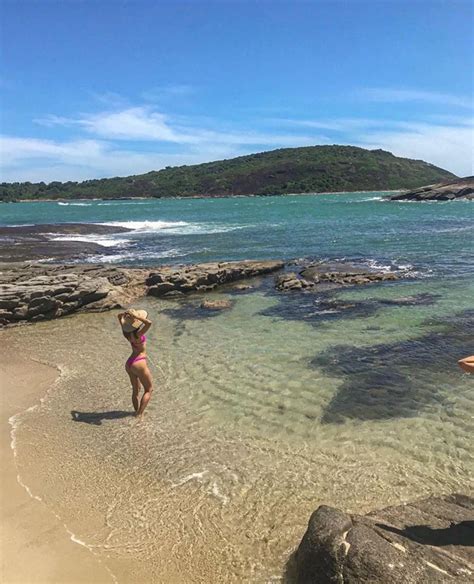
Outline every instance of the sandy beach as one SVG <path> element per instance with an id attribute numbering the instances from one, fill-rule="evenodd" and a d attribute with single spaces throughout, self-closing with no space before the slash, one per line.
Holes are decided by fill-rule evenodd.
<path id="1" fill-rule="evenodd" d="M 32 584 L 75 584 L 95 582 L 107 584 L 115 581 L 110 572 L 88 549 L 72 541 L 64 525 L 45 504 L 20 484 L 11 442 L 11 429 L 10 418 L 39 402 L 58 377 L 58 372 L 55 368 L 21 357 L 18 352 L 7 347 L 2 350 L 0 361 L 1 399 L 1 438 L 0 447 L 2 466 L 1 545 L 1 581 L 5 583 Z"/>

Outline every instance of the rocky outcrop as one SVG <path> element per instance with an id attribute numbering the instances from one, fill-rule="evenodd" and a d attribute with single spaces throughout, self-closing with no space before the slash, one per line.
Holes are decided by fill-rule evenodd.
<path id="1" fill-rule="evenodd" d="M 0 326 L 50 319 L 80 311 L 100 311 L 129 306 L 132 302 L 146 294 L 166 298 L 179 297 L 192 292 L 207 292 L 223 285 L 232 284 L 241 280 L 269 274 L 284 268 L 283 261 L 250 261 L 242 261 L 173 266 L 162 266 L 153 270 L 141 268 L 113 267 L 95 264 L 56 265 L 39 263 L 0 265 Z M 292 290 L 299 289 L 320 290 L 321 285 L 365 284 L 369 282 L 396 279 L 397 275 L 369 271 L 345 264 L 311 264 L 296 272 L 278 275 L 276 286 L 279 290 Z M 210 310 L 219 310 L 230 307 L 224 302 L 214 299 L 208 302 L 204 301 L 202 308 Z M 240 290 L 247 290 L 250 286 L 239 284 Z"/>
<path id="2" fill-rule="evenodd" d="M 330 264 L 324 263 L 320 263 L 307 266 L 298 273 L 294 272 L 289 272 L 277 276 L 275 283 L 276 288 L 281 291 L 300 290 L 315 290 L 319 289 L 321 284 L 330 284 L 338 286 L 347 285 L 358 285 L 381 281 L 397 280 L 400 276 L 393 272 L 381 272 L 357 267 L 349 264 L 335 263 Z"/>
<path id="3" fill-rule="evenodd" d="M 144 280 L 148 272 L 144 270 L 133 270 L 92 265 L 88 266 L 67 265 L 47 266 L 40 264 L 30 264 L 0 271 L 0 326 L 56 318 L 79 311 L 102 311 L 127 305 L 135 299 L 145 294 Z"/>
<path id="4" fill-rule="evenodd" d="M 31 261 L 45 259 L 60 261 L 85 260 L 89 257 L 98 255 L 103 256 L 115 253 L 116 248 L 100 245 L 101 237 L 130 231 L 129 229 L 118 226 L 84 223 L 65 223 L 63 224 L 51 224 L 8 226 L 0 226 L 0 262 L 10 262 Z M 96 242 L 89 236 L 98 236 Z M 85 241 L 83 236 L 87 236 Z"/>
<path id="5" fill-rule="evenodd" d="M 165 266 L 156 271 L 151 272 L 146 281 L 148 287 L 148 294 L 154 296 L 169 296 L 178 293 L 186 293 L 194 291 L 205 292 L 213 289 L 220 285 L 277 271 L 284 267 L 284 263 L 280 261 L 250 261 L 243 261 L 212 263 L 178 266 Z"/>
<path id="6" fill-rule="evenodd" d="M 308 528 L 291 562 L 295 581 L 299 584 L 367 584 L 371 583 L 398 584 L 434 584 L 454 581 L 466 583 L 474 581 L 474 499 L 463 495 L 455 495 L 424 499 L 410 504 L 391 507 L 362 516 L 346 514 L 337 509 L 323 505 L 316 510 L 310 518 Z"/>
<path id="7" fill-rule="evenodd" d="M 83 265 L 47 265 L 43 264 L 7 265 L 0 267 L 0 326 L 57 318 L 78 311 L 102 311 L 120 307 L 125 307 L 135 300 L 147 294 L 168 297 L 194 291 L 207 291 L 225 283 L 269 273 L 282 268 L 284 264 L 279 261 L 243 261 L 192 265 L 188 266 L 164 266 L 154 270 L 104 266 L 95 264 Z M 222 309 L 228 307 L 215 304 L 203 307 L 210 309 Z"/>
<path id="8" fill-rule="evenodd" d="M 440 183 L 423 187 L 410 191 L 390 196 L 388 200 L 397 201 L 448 201 L 458 199 L 465 199 L 474 200 L 474 176 L 458 179 L 453 181 Z"/>

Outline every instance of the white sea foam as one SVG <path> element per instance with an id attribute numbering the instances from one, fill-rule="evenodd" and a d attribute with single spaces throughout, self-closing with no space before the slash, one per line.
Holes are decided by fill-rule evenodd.
<path id="1" fill-rule="evenodd" d="M 192 481 L 194 481 L 201 485 L 205 487 L 206 492 L 222 502 L 222 504 L 225 505 L 229 502 L 229 497 L 222 493 L 216 481 L 214 480 L 210 481 L 208 477 L 210 471 L 208 469 L 199 472 L 195 472 L 185 476 L 177 482 L 172 483 L 172 487 L 175 488 L 180 487 Z"/>
<path id="2" fill-rule="evenodd" d="M 79 202 L 65 202 L 59 201 L 57 204 L 61 206 L 91 206 L 91 203 Z"/>
<path id="3" fill-rule="evenodd" d="M 139 200 L 141 201 L 133 200 L 116 200 L 114 201 L 110 201 L 97 203 L 97 206 L 116 206 L 121 205 L 119 206 L 128 205 L 148 205 L 153 203 L 155 201 L 151 200 L 145 200 L 147 201 Z"/>
<path id="4" fill-rule="evenodd" d="M 206 470 L 203 470 L 205 471 L 195 472 L 188 475 L 187 475 L 178 481 L 179 482 L 172 483 L 172 487 L 175 488 L 183 485 L 191 481 L 196 480 L 201 483 L 201 479 L 210 471 Z"/>
<path id="5" fill-rule="evenodd" d="M 394 270 L 394 264 L 383 264 L 374 259 L 369 259 L 363 262 L 363 263 L 367 264 L 369 267 L 373 269 L 383 273 L 388 273 Z"/>
<path id="6" fill-rule="evenodd" d="M 250 227 L 253 225 L 230 225 L 210 223 L 191 223 L 183 221 L 150 221 L 147 220 L 143 221 L 125 221 L 127 222 L 115 221 L 100 223 L 103 225 L 122 227 L 133 230 L 136 233 L 144 234 L 149 233 L 157 233 L 162 232 L 167 235 L 181 235 L 204 234 L 223 233 Z"/>
<path id="7" fill-rule="evenodd" d="M 162 252 L 148 251 L 125 251 L 122 253 L 112 254 L 96 255 L 88 258 L 87 261 L 93 263 L 113 263 L 122 261 L 133 260 L 139 261 L 142 260 L 154 260 L 166 258 L 184 257 L 188 253 L 184 253 L 177 249 L 170 249 Z M 78 260 L 78 263 L 82 262 L 84 260 Z"/>
<path id="8" fill-rule="evenodd" d="M 48 234 L 51 241 L 69 241 L 78 242 L 95 243 L 98 245 L 105 247 L 122 247 L 130 244 L 129 240 L 121 238 L 115 238 L 112 236 L 107 236 L 95 234 L 87 235 L 72 235 L 64 234 L 66 235 Z"/>

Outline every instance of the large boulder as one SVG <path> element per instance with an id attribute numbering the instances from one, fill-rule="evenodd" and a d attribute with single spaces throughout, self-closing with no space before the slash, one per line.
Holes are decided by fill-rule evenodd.
<path id="1" fill-rule="evenodd" d="M 321 506 L 311 516 L 307 530 L 292 560 L 297 584 L 435 584 L 453 581 L 469 583 L 474 581 L 474 499 L 463 495 L 454 494 L 442 497 L 424 499 L 410 504 L 391 507 L 362 516 L 350 515 L 331 507 Z"/>

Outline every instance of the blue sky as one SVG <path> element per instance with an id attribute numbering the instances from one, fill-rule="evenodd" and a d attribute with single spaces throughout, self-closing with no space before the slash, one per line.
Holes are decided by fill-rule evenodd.
<path id="1" fill-rule="evenodd" d="M 0 90 L 1 100 L 1 180 L 76 180 L 141 173 L 171 165 L 190 164 L 282 147 L 319 144 L 352 144 L 370 148 L 384 148 L 398 155 L 423 159 L 460 175 L 473 174 L 473 4 L 466 0 L 366 0 L 288 2 L 268 1 L 162 2 L 158 1 L 0 0 L 2 21 Z"/>

